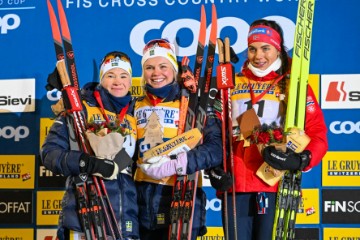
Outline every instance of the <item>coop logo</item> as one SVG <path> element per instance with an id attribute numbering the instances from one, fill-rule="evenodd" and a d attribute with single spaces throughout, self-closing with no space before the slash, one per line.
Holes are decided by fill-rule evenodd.
<path id="1" fill-rule="evenodd" d="M 29 135 L 29 128 L 25 126 L 19 126 L 16 128 L 15 128 L 11 126 L 6 126 L 1 128 L 0 129 L 0 139 L 3 138 L 9 140 L 13 139 L 13 141 L 18 142 L 22 139 L 27 138 Z"/>
<path id="2" fill-rule="evenodd" d="M 50 91 L 48 91 L 46 95 L 48 100 L 53 101 L 57 101 L 61 98 L 62 94 L 61 91 L 57 90 L 58 89 L 54 89 Z"/>
<path id="3" fill-rule="evenodd" d="M 323 223 L 356 224 L 360 223 L 359 212 L 360 214 L 360 190 L 353 190 L 347 189 L 335 190 L 325 189 L 322 191 L 323 197 L 323 210 L 322 215 Z"/>
<path id="4" fill-rule="evenodd" d="M 351 134 L 356 133 L 360 134 L 360 121 L 356 122 L 348 121 L 342 121 L 344 122 L 338 121 L 333 121 L 329 126 L 330 131 L 334 134 Z"/>
<path id="5" fill-rule="evenodd" d="M 21 21 L 19 16 L 15 14 L 7 14 L 3 16 L 0 16 L 0 34 L 7 34 L 9 30 L 13 30 L 19 27 L 21 22 Z"/>
<path id="6" fill-rule="evenodd" d="M 188 29 L 193 33 L 187 37 L 192 37 L 189 46 L 176 46 L 178 57 L 187 56 L 193 56 L 197 45 L 197 39 L 193 36 L 197 36 L 199 31 L 199 20 L 187 18 L 185 19 L 177 19 L 171 22 L 167 23 L 165 21 L 157 19 L 153 19 L 140 22 L 131 30 L 129 41 L 134 52 L 135 52 L 139 55 L 142 55 L 143 46 L 146 44 L 145 37 L 150 31 L 154 32 L 159 31 L 158 36 L 160 38 L 166 38 L 171 42 L 176 44 L 176 37 L 181 29 Z M 224 17 L 217 20 L 219 35 L 223 28 L 233 28 L 235 36 L 231 36 L 231 39 L 235 39 L 236 41 L 232 43 L 232 47 L 235 53 L 243 52 L 247 47 L 247 33 L 250 25 L 242 19 L 235 17 Z M 280 16 L 267 16 L 266 19 L 277 21 L 281 26 L 289 26 L 284 31 L 284 36 L 292 36 L 295 29 L 295 25 L 293 21 L 287 18 Z M 286 37 L 285 41 L 287 49 L 292 49 L 294 41 L 292 37 Z M 210 31 L 211 26 L 208 26 L 207 32 Z"/>
<path id="7" fill-rule="evenodd" d="M 322 108 L 327 109 L 339 109 L 346 108 L 344 109 L 356 108 L 360 108 L 360 83 L 355 81 L 360 81 L 360 75 L 351 74 L 353 75 L 325 75 L 321 77 L 322 83 Z"/>
<path id="8" fill-rule="evenodd" d="M 221 203 L 220 199 L 216 198 L 212 198 L 214 199 L 207 199 L 206 208 L 206 210 L 210 210 L 209 209 L 213 211 L 221 211 Z"/>

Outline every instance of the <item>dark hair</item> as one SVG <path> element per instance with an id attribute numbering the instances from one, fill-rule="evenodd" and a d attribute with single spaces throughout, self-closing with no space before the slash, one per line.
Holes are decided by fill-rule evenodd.
<path id="1" fill-rule="evenodd" d="M 256 20 L 249 26 L 251 27 L 259 25 L 264 25 L 272 28 L 278 32 L 281 38 L 280 46 L 281 46 L 280 58 L 282 62 L 282 66 L 281 67 L 277 72 L 281 75 L 286 74 L 290 72 L 290 58 L 287 52 L 287 50 L 284 44 L 283 30 L 277 22 L 270 20 L 262 19 L 258 19 L 260 20 Z M 286 83 L 286 75 L 281 81 L 279 84 L 283 92 L 285 91 Z"/>

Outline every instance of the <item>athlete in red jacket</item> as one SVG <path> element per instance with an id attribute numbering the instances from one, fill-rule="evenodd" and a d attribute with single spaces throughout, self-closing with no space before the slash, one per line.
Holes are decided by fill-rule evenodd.
<path id="1" fill-rule="evenodd" d="M 285 116 L 291 61 L 285 49 L 282 29 L 276 22 L 260 19 L 251 24 L 248 36 L 248 58 L 242 68 L 241 73 L 236 76 L 235 86 L 231 93 L 233 128 L 233 147 L 234 171 L 236 198 L 236 205 L 237 235 L 238 239 L 255 239 L 264 240 L 271 239 L 273 226 L 276 201 L 277 184 L 270 186 L 255 174 L 264 161 L 274 168 L 284 170 L 298 170 L 307 171 L 319 164 L 327 149 L 326 127 L 321 109 L 310 86 L 308 87 L 306 104 L 305 133 L 312 139 L 303 152 L 296 153 L 289 150 L 285 153 L 277 150 L 272 146 L 265 147 L 260 154 L 256 143 L 251 142 L 251 137 L 243 137 L 244 129 L 240 128 L 239 120 L 251 122 L 251 117 L 246 116 L 250 109 L 263 127 L 283 128 Z M 232 202 L 231 194 L 229 195 L 227 204 L 228 208 L 229 229 L 234 229 Z M 262 194 L 268 201 L 268 207 L 258 213 L 257 194 Z M 234 239 L 234 231 L 229 231 L 229 239 Z M 211 180 L 216 183 L 216 178 Z"/>

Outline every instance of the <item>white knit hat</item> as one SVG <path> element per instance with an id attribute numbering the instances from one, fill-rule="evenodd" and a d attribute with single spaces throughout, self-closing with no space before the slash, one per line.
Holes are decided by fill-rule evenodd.
<path id="1" fill-rule="evenodd" d="M 160 56 L 164 57 L 170 61 L 170 62 L 173 66 L 176 72 L 178 72 L 178 65 L 176 56 L 175 51 L 175 46 L 167 40 L 165 39 L 156 39 L 148 42 L 145 46 L 143 51 L 143 55 L 141 63 L 143 67 L 144 64 L 148 59 Z"/>

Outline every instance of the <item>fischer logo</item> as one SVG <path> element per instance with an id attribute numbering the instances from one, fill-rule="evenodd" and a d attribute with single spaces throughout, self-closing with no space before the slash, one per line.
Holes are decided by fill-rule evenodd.
<path id="1" fill-rule="evenodd" d="M 351 121 L 342 121 L 344 122 L 338 121 L 333 121 L 329 126 L 330 131 L 334 134 L 351 134 L 355 133 L 355 132 L 360 134 L 360 121 L 359 121 L 355 123 Z"/>
<path id="2" fill-rule="evenodd" d="M 321 77 L 322 84 L 321 88 L 322 90 L 322 108 L 327 109 L 349 109 L 360 108 L 360 75 L 352 74 L 347 75 L 325 75 Z"/>
<path id="3" fill-rule="evenodd" d="M 352 212 L 360 213 L 360 201 L 355 202 L 353 201 L 324 201 L 324 212 L 339 213 L 339 212 L 348 213 L 354 213 Z"/>
<path id="4" fill-rule="evenodd" d="M 0 138 L 10 139 L 14 138 L 15 143 L 16 142 L 19 142 L 20 140 L 25 138 L 29 136 L 29 128 L 25 126 L 19 126 L 16 128 L 15 128 L 11 126 L 6 126 L 1 128 L 0 129 Z"/>
<path id="5" fill-rule="evenodd" d="M 177 52 L 177 56 L 181 57 L 186 56 L 193 56 L 198 43 L 196 36 L 198 36 L 199 28 L 199 21 L 194 19 L 184 18 L 182 19 L 177 19 L 168 23 L 162 20 L 154 19 L 143 21 L 134 26 L 130 33 L 129 42 L 134 52 L 141 56 L 142 54 L 143 46 L 146 44 L 145 37 L 150 31 L 158 31 L 158 37 L 165 38 L 176 45 Z M 241 18 L 233 17 L 224 17 L 218 19 L 218 32 L 219 36 L 223 28 L 233 28 L 236 35 L 232 38 L 237 40 L 230 44 L 236 54 L 240 53 L 247 49 L 247 31 L 249 28 L 249 24 Z M 288 18 L 280 16 L 268 16 L 264 19 L 275 20 L 282 26 L 284 26 L 284 33 L 286 46 L 290 51 L 293 47 L 294 40 L 293 38 L 295 30 L 295 25 L 293 21 Z M 176 40 L 177 33 L 183 29 L 189 29 L 192 33 L 188 37 L 193 39 L 188 46 L 178 46 Z M 211 26 L 208 26 L 207 32 L 209 34 Z"/>
<path id="6" fill-rule="evenodd" d="M 13 30 L 19 27 L 21 22 L 20 18 L 18 15 L 14 14 L 7 14 L 2 17 L 0 15 L 0 34 L 7 34 L 8 32 L 8 30 Z"/>

